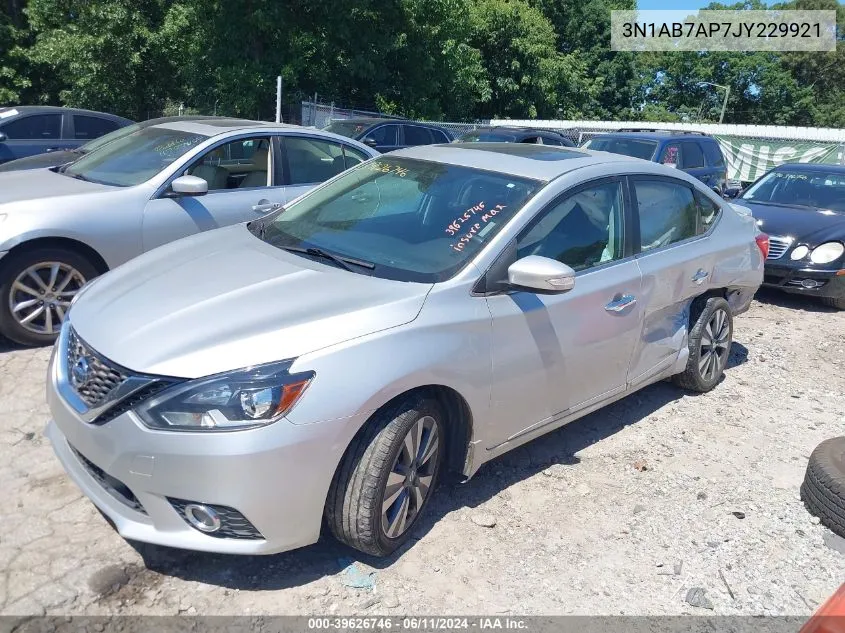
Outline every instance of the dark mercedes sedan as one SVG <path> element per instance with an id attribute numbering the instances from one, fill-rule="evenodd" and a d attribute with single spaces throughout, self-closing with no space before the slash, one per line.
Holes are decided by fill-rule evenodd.
<path id="1" fill-rule="evenodd" d="M 845 166 L 814 164 L 785 164 L 769 172 L 747 188 L 735 202 L 750 208 L 761 230 L 770 236 L 770 248 L 766 262 L 764 284 L 788 292 L 819 297 L 826 305 L 845 310 L 845 205 Z"/>

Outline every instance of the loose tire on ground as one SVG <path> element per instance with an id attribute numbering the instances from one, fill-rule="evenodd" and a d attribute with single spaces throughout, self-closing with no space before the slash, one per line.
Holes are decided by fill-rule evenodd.
<path id="1" fill-rule="evenodd" d="M 363 552 L 378 556 L 387 556 L 403 544 L 409 537 L 415 524 L 424 510 L 434 491 L 445 452 L 445 432 L 442 413 L 435 400 L 421 395 L 413 395 L 396 401 L 374 415 L 356 436 L 346 452 L 337 470 L 328 495 L 325 513 L 327 526 L 338 540 Z M 400 534 L 391 538 L 385 531 L 382 518 L 388 477 L 396 474 L 394 469 L 410 431 L 420 422 L 430 425 L 434 420 L 436 449 L 431 466 L 431 479 L 426 494 L 415 515 Z"/>
<path id="2" fill-rule="evenodd" d="M 14 281 L 19 275 L 33 265 L 46 262 L 57 262 L 77 270 L 85 282 L 99 275 L 97 268 L 84 256 L 72 250 L 62 248 L 44 247 L 11 254 L 0 260 L 0 335 L 25 346 L 39 346 L 52 344 L 57 335 L 38 334 L 23 327 L 15 318 L 12 313 L 11 301 Z M 38 285 L 32 280 L 33 287 Z"/>
<path id="3" fill-rule="evenodd" d="M 845 297 L 841 298 L 827 297 L 822 297 L 821 299 L 823 304 L 840 310 L 845 310 Z"/>
<path id="4" fill-rule="evenodd" d="M 730 352 L 733 330 L 732 311 L 726 300 L 721 297 L 710 297 L 705 300 L 701 299 L 694 301 L 691 310 L 690 321 L 692 325 L 689 335 L 689 358 L 684 372 L 673 377 L 674 383 L 684 389 L 698 392 L 707 392 L 713 389 L 720 381 L 724 372 Z M 713 375 L 707 375 L 700 366 L 705 350 L 702 345 L 708 338 L 713 336 L 712 327 L 708 330 L 708 326 L 719 311 L 726 316 L 726 338 L 720 345 L 719 365 Z"/>
<path id="5" fill-rule="evenodd" d="M 809 512 L 820 519 L 821 523 L 840 536 L 845 537 L 845 436 L 826 440 L 817 446 L 811 454 L 803 483 L 800 490 L 802 499 Z"/>

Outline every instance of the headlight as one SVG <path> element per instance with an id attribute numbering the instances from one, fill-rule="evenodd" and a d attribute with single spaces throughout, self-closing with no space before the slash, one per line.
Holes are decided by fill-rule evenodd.
<path id="1" fill-rule="evenodd" d="M 151 428 L 166 430 L 194 431 L 239 430 L 267 425 L 277 420 L 291 410 L 306 389 L 314 376 L 313 372 L 290 374 L 289 369 L 294 361 L 288 360 L 253 367 L 190 381 L 175 386 L 139 406 L 136 411 L 146 426 Z"/>
<path id="2" fill-rule="evenodd" d="M 845 251 L 845 247 L 842 243 L 836 242 L 827 242 L 815 248 L 811 253 L 810 258 L 813 263 L 820 264 L 824 264 L 832 262 L 841 257 Z"/>
<path id="3" fill-rule="evenodd" d="M 791 260 L 798 260 L 802 259 L 807 256 L 810 250 L 806 245 L 798 245 L 792 252 L 790 256 Z"/>

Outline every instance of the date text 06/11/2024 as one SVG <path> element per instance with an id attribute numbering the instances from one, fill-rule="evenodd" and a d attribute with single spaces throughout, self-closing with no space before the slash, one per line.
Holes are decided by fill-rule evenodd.
<path id="1" fill-rule="evenodd" d="M 308 630 L 336 631 L 345 630 L 403 630 L 426 631 L 453 630 L 502 630 L 506 629 L 515 630 L 524 630 L 528 628 L 525 620 L 519 618 L 505 617 L 480 617 L 476 618 L 456 617 L 404 617 L 400 618 L 382 617 L 316 617 L 308 619 Z"/>

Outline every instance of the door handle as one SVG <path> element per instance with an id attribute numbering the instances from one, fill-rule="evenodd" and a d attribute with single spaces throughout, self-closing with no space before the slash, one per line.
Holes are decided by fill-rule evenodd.
<path id="1" fill-rule="evenodd" d="M 605 306 L 605 310 L 609 312 L 618 313 L 623 311 L 629 307 L 635 305 L 637 301 L 633 295 L 627 294 L 616 298 Z"/>
<path id="2" fill-rule="evenodd" d="M 692 281 L 697 284 L 700 285 L 709 277 L 709 273 L 700 268 L 692 277 Z"/>
<path id="3" fill-rule="evenodd" d="M 268 213 L 273 210 L 278 206 L 274 203 L 260 203 L 252 206 L 252 210 L 258 213 Z"/>

